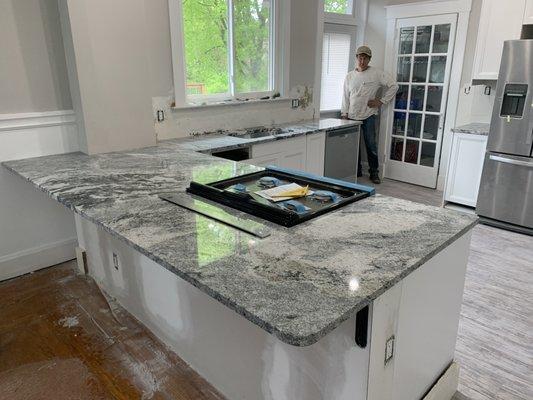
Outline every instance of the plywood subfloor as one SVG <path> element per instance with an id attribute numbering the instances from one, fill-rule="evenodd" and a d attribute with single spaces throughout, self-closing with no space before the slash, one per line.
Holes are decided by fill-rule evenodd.
<path id="1" fill-rule="evenodd" d="M 102 399 L 140 399 L 219 400 L 224 398 L 202 378 L 163 345 L 137 321 L 113 301 L 108 303 L 91 278 L 76 275 L 74 262 L 69 262 L 0 284 L 0 400 L 75 399 L 85 400 Z"/>

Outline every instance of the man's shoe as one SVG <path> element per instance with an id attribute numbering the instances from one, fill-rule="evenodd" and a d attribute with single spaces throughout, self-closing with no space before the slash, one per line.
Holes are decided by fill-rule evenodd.
<path id="1" fill-rule="evenodd" d="M 381 182 L 381 181 L 378 175 L 376 174 L 374 174 L 370 176 L 370 180 L 375 184 L 380 184 Z"/>

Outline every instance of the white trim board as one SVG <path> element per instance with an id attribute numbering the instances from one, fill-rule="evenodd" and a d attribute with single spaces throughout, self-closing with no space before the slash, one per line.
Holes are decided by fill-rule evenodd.
<path id="1" fill-rule="evenodd" d="M 78 127 L 74 111 L 70 110 L 55 111 L 34 113 L 0 114 L 0 161 L 35 157 L 79 151 Z"/>
<path id="2" fill-rule="evenodd" d="M 418 17 L 430 15 L 435 15 L 453 13 L 469 13 L 471 8 L 471 0 L 451 0 L 447 1 L 434 0 L 430 1 L 418 2 L 403 4 L 386 6 L 387 19 L 394 18 L 394 19 Z"/>
<path id="3" fill-rule="evenodd" d="M 21 129 L 25 129 L 35 127 L 40 127 L 57 126 L 69 124 L 75 124 L 76 122 L 75 114 L 73 110 L 60 110 L 57 111 L 25 113 L 7 114 L 0 114 L 0 132 Z"/>
<path id="4" fill-rule="evenodd" d="M 44 245 L 35 247 L 0 257 L 0 281 L 9 279 L 29 273 L 76 258 L 75 249 L 77 245 L 77 238 L 69 238 L 67 239 Z"/>

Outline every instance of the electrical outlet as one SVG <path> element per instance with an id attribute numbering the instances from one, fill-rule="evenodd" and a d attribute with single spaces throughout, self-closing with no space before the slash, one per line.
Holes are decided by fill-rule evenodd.
<path id="1" fill-rule="evenodd" d="M 117 254 L 113 252 L 112 255 L 113 261 L 113 265 L 116 271 L 117 270 L 118 272 L 119 268 L 119 261 L 118 256 Z"/>
<path id="2" fill-rule="evenodd" d="M 393 334 L 386 342 L 385 351 L 385 361 L 384 359 L 385 365 L 393 358 L 394 352 L 394 344 L 395 338 Z"/>
<path id="3" fill-rule="evenodd" d="M 300 100 L 298 99 L 292 99 L 292 103 L 291 104 L 292 108 L 296 108 L 299 107 L 300 103 Z"/>
<path id="4" fill-rule="evenodd" d="M 157 121 L 159 122 L 163 122 L 165 118 L 164 113 L 164 111 L 162 110 L 157 110 Z"/>

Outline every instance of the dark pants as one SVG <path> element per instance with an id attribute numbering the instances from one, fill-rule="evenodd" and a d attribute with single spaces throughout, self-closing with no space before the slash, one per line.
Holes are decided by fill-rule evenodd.
<path id="1" fill-rule="evenodd" d="M 362 136 L 363 136 L 366 149 L 370 175 L 377 174 L 379 169 L 377 150 L 376 137 L 376 117 L 377 116 L 373 115 L 362 121 L 361 130 Z M 361 150 L 359 148 L 358 172 L 362 174 L 361 155 Z"/>

